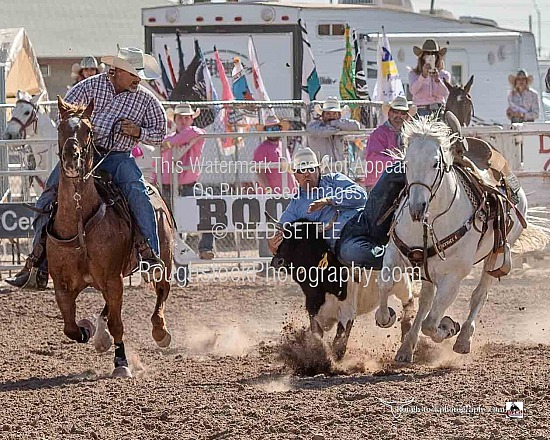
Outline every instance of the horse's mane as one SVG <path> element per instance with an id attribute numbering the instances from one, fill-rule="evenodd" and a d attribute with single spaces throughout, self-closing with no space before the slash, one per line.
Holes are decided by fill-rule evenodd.
<path id="1" fill-rule="evenodd" d="M 76 116 L 82 116 L 86 108 L 86 106 L 85 105 L 65 103 L 65 107 L 66 111 L 65 115 L 65 119 Z"/>
<path id="2" fill-rule="evenodd" d="M 406 150 L 411 141 L 416 138 L 431 138 L 438 142 L 444 152 L 448 152 L 455 139 L 456 135 L 452 133 L 450 128 L 443 122 L 436 120 L 434 116 L 421 116 L 405 122 L 403 129 L 403 137 L 405 148 Z"/>

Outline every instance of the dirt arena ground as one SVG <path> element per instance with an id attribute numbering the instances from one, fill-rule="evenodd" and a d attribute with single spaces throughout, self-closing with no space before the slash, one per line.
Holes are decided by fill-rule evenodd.
<path id="1" fill-rule="evenodd" d="M 158 349 L 150 335 L 149 316 L 154 306 L 154 293 L 143 287 L 126 288 L 124 309 L 125 341 L 135 378 L 127 380 L 111 378 L 113 351 L 98 355 L 91 344 L 81 345 L 69 341 L 62 333 L 62 321 L 51 289 L 45 292 L 20 292 L 3 285 L 0 291 L 0 439 L 363 439 L 550 439 L 550 303 L 549 299 L 550 271 L 548 257 L 514 272 L 493 290 L 479 321 L 472 354 L 459 356 L 452 351 L 452 340 L 437 346 L 430 341 L 421 341 L 416 364 L 408 367 L 392 363 L 399 339 L 398 327 L 387 330 L 375 328 L 373 314 L 358 318 L 350 340 L 349 352 L 340 366 L 343 374 L 297 377 L 278 358 L 283 326 L 298 328 L 306 322 L 302 294 L 294 283 L 238 282 L 220 283 L 204 280 L 185 288 L 172 288 L 166 316 L 174 339 L 168 350 Z M 99 293 L 90 290 L 79 297 L 78 317 L 98 313 L 102 305 Z M 450 315 L 462 321 L 466 316 L 469 292 L 474 288 L 475 278 L 466 279 Z M 525 418 L 507 419 L 503 412 L 507 401 L 523 401 Z M 389 402 L 401 402 L 405 412 Z"/>

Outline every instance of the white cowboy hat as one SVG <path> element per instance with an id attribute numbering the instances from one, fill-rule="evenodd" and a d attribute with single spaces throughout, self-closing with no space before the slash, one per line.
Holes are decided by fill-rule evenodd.
<path id="1" fill-rule="evenodd" d="M 530 85 L 533 81 L 534 80 L 533 75 L 529 75 L 524 69 L 520 69 L 517 73 L 516 75 L 511 74 L 508 78 L 509 81 L 512 86 L 515 86 L 515 81 L 519 78 L 527 78 L 527 84 Z"/>
<path id="2" fill-rule="evenodd" d="M 428 39 L 423 42 L 422 48 L 417 46 L 413 46 L 413 51 L 416 56 L 419 57 L 426 52 L 438 53 L 440 56 L 444 56 L 447 51 L 446 47 L 440 48 L 438 43 L 432 39 Z"/>
<path id="3" fill-rule="evenodd" d="M 388 113 L 390 108 L 395 110 L 404 111 L 408 111 L 411 116 L 415 115 L 417 111 L 417 107 L 413 104 L 409 104 L 405 96 L 397 96 L 390 102 L 384 102 L 382 106 L 382 110 L 385 115 L 389 114 Z"/>
<path id="4" fill-rule="evenodd" d="M 322 107 L 318 104 L 315 105 L 314 110 L 317 114 L 321 114 L 324 112 L 342 112 L 348 108 L 347 106 L 342 107 L 337 97 L 328 97 L 324 103 L 323 103 Z"/>
<path id="5" fill-rule="evenodd" d="M 190 116 L 194 119 L 199 116 L 200 112 L 200 109 L 193 110 L 190 104 L 186 103 L 182 103 L 177 105 L 174 110 L 174 115 Z"/>
<path id="6" fill-rule="evenodd" d="M 135 48 L 119 48 L 118 51 L 117 56 L 110 56 L 102 57 L 101 61 L 112 67 L 124 70 L 144 80 L 152 80 L 160 78 L 160 69 L 154 57 L 144 53 L 141 49 Z"/>
<path id="7" fill-rule="evenodd" d="M 77 79 L 81 73 L 82 69 L 87 68 L 96 68 L 98 73 L 103 73 L 105 66 L 105 64 L 98 64 L 97 59 L 92 56 L 87 56 L 81 59 L 80 63 L 74 63 L 71 68 L 71 76 L 73 79 Z"/>
<path id="8" fill-rule="evenodd" d="M 290 166 L 290 171 L 294 172 L 305 168 L 320 167 L 321 165 L 314 151 L 307 147 L 298 149 L 294 154 Z"/>

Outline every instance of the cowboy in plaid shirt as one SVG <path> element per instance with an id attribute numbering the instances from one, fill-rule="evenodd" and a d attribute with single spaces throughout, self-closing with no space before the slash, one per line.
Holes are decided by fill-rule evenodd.
<path id="1" fill-rule="evenodd" d="M 105 57 L 101 60 L 111 66 L 109 72 L 93 76 L 76 84 L 66 95 L 65 101 L 72 104 L 87 105 L 93 98 L 94 110 L 91 118 L 96 146 L 103 156 L 103 160 L 97 169 L 107 171 L 124 194 L 138 226 L 146 241 L 146 245 L 139 248 L 150 275 L 160 269 L 164 272 L 164 263 L 159 259 L 160 250 L 155 213 L 146 190 L 144 177 L 130 152 L 139 140 L 158 148 L 166 135 L 166 114 L 159 100 L 140 84 L 141 79 L 149 79 L 145 69 L 155 69 L 156 65 L 154 58 L 138 49 L 130 48 L 122 48 L 116 57 Z M 24 269 L 14 277 L 6 280 L 9 284 L 19 287 L 32 287 L 45 288 L 48 280 L 47 261 L 45 257 L 43 231 L 48 222 L 48 215 L 38 214 L 34 223 L 35 235 L 33 241 L 33 252 L 28 258 Z M 59 163 L 51 173 L 46 184 L 46 188 L 36 203 L 36 207 L 43 210 L 48 209 L 56 198 L 59 179 Z M 31 269 L 39 263 L 35 286 L 28 285 Z"/>

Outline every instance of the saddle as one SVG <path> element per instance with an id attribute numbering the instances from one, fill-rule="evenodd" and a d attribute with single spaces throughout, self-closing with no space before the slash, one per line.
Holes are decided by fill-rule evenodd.
<path id="1" fill-rule="evenodd" d="M 138 270 L 140 258 L 139 254 L 146 249 L 147 245 L 145 240 L 139 229 L 130 209 L 126 198 L 118 186 L 115 185 L 110 174 L 104 171 L 98 171 L 94 177 L 94 181 L 96 189 L 102 202 L 97 212 L 88 220 L 84 226 L 84 234 L 89 233 L 98 226 L 101 220 L 104 216 L 107 208 L 114 209 L 117 214 L 126 224 L 127 228 L 131 231 L 132 235 L 133 244 L 124 265 L 123 276 L 129 276 Z M 57 200 L 54 200 L 48 224 L 46 228 L 47 233 L 59 244 L 65 246 L 78 246 L 79 242 L 78 236 L 68 240 L 62 240 L 52 235 L 53 222 L 57 208 Z M 146 186 L 147 192 L 155 212 L 161 212 L 168 208 L 157 189 L 146 181 Z M 171 210 L 169 222 L 173 228 L 175 223 Z"/>
<path id="2" fill-rule="evenodd" d="M 499 278 L 507 274 L 511 268 L 511 250 L 506 238 L 513 225 L 512 210 L 515 211 L 523 227 L 527 227 L 526 221 L 516 207 L 519 200 L 518 192 L 521 188 L 519 181 L 515 175 L 511 172 L 507 161 L 501 153 L 485 141 L 477 138 L 462 137 L 460 126 L 452 113 L 446 113 L 446 120 L 452 131 L 458 135 L 453 146 L 456 152 L 454 162 L 460 178 L 464 184 L 467 194 L 476 210 L 475 217 L 482 221 L 482 229 L 477 231 L 484 235 L 488 228 L 489 221 L 493 221 L 493 245 L 492 252 L 495 256 L 499 254 L 504 254 L 504 262 L 502 266 L 487 272 L 493 276 Z"/>

